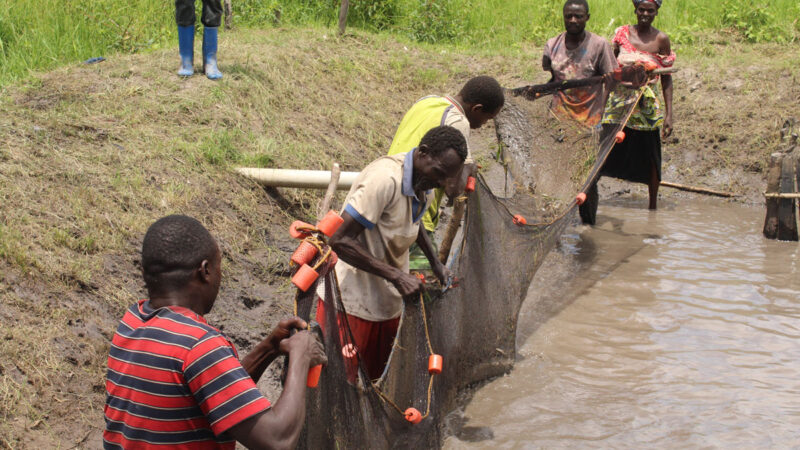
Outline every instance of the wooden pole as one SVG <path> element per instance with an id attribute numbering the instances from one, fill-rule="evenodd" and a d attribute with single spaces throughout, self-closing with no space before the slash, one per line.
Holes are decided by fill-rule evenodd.
<path id="1" fill-rule="evenodd" d="M 669 187 L 685 191 L 699 193 L 709 195 L 724 197 L 734 197 L 737 195 L 731 192 L 714 190 L 707 188 L 694 186 L 684 185 L 677 183 L 665 181 L 661 181 L 660 184 L 662 186 Z"/>
<path id="2" fill-rule="evenodd" d="M 228 30 L 232 28 L 232 7 L 231 0 L 223 0 L 223 8 L 225 21 L 224 22 L 224 29 Z"/>
<path id="3" fill-rule="evenodd" d="M 339 37 L 340 36 L 344 35 L 346 27 L 347 18 L 349 9 L 349 0 L 342 0 L 340 9 L 339 13 L 338 30 Z"/>
<path id="4" fill-rule="evenodd" d="M 770 161 L 766 175 L 767 181 L 766 194 L 778 194 L 780 189 L 781 167 L 785 154 L 777 152 L 770 155 Z M 764 236 L 768 239 L 777 239 L 778 235 L 778 198 L 766 197 L 766 215 L 763 230 Z"/>
<path id="5" fill-rule="evenodd" d="M 461 221 L 465 213 L 467 196 L 461 196 L 456 198 L 452 216 L 439 249 L 438 258 L 444 264 L 446 264 L 452 247 L 453 242 L 460 226 Z"/>
<path id="6" fill-rule="evenodd" d="M 331 172 L 330 182 L 318 210 L 318 218 L 321 220 L 331 207 L 332 201 L 336 191 L 340 176 L 340 167 L 338 163 L 334 163 Z"/>
<path id="7" fill-rule="evenodd" d="M 782 199 L 800 199 L 800 193 L 766 193 L 766 192 L 763 194 L 765 198 Z"/>
<path id="8" fill-rule="evenodd" d="M 798 235 L 796 209 L 795 201 L 791 199 L 782 198 L 778 200 L 778 217 L 779 221 L 778 228 L 778 239 L 788 241 L 798 241 Z M 795 162 L 793 156 L 787 155 L 783 159 L 781 166 L 780 189 L 782 193 L 795 193 Z"/>

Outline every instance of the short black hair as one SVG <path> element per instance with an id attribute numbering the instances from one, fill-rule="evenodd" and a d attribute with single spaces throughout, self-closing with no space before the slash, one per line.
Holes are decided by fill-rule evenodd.
<path id="1" fill-rule="evenodd" d="M 464 102 L 472 104 L 482 104 L 485 112 L 493 113 L 499 111 L 504 104 L 504 97 L 503 90 L 497 80 L 489 76 L 478 76 L 469 80 L 462 88 L 459 95 Z"/>
<path id="2" fill-rule="evenodd" d="M 165 282 L 172 285 L 186 284 L 191 278 L 193 271 L 200 267 L 203 260 L 211 260 L 219 249 L 216 242 L 208 230 L 196 219 L 183 215 L 170 215 L 160 219 L 150 226 L 144 237 L 142 247 L 142 271 L 145 282 L 150 288 Z"/>
<path id="3" fill-rule="evenodd" d="M 589 14 L 589 6 L 587 0 L 566 0 L 566 1 L 563 8 L 565 8 L 570 5 L 573 5 L 582 6 L 585 8 L 586 14 Z"/>
<path id="4" fill-rule="evenodd" d="M 467 153 L 467 144 L 466 139 L 462 133 L 456 128 L 449 126 L 438 126 L 429 130 L 420 141 L 420 145 L 426 145 L 428 154 L 434 157 L 438 156 L 449 148 L 454 149 L 460 158 L 462 162 L 466 159 Z"/>

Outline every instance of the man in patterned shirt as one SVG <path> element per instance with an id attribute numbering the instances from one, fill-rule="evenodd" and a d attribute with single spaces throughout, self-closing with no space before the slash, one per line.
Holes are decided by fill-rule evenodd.
<path id="1" fill-rule="evenodd" d="M 232 344 L 220 331 L 207 323 L 203 316 L 212 309 L 219 289 L 221 277 L 221 253 L 213 237 L 198 221 L 186 216 L 173 215 L 160 219 L 151 226 L 145 235 L 142 250 L 142 270 L 149 298 L 132 305 L 123 317 L 111 343 L 106 388 L 104 447 L 109 449 L 130 448 L 216 448 L 233 449 L 237 440 L 249 448 L 294 448 L 304 423 L 306 379 L 309 367 L 326 362 L 321 344 L 308 331 L 301 331 L 289 338 L 291 329 L 304 329 L 308 324 L 296 317 L 284 320 L 240 362 Z M 255 383 L 270 363 L 281 353 L 290 355 L 284 391 L 274 406 L 258 391 Z"/>

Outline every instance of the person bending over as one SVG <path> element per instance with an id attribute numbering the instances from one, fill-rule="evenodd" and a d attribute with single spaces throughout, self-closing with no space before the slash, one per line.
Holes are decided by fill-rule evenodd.
<path id="1" fill-rule="evenodd" d="M 408 152 L 417 146 L 423 136 L 432 128 L 443 125 L 452 126 L 460 131 L 467 142 L 467 155 L 462 172 L 445 187 L 435 189 L 427 211 L 422 220 L 431 240 L 438 224 L 440 203 L 445 193 L 452 199 L 463 193 L 468 177 L 475 174 L 476 168 L 470 152 L 468 143 L 471 129 L 477 129 L 496 116 L 504 105 L 504 96 L 502 87 L 494 78 L 487 76 L 480 76 L 469 79 L 456 96 L 442 96 L 432 95 L 421 98 L 405 114 L 393 138 L 388 155 L 394 155 Z M 411 269 L 430 269 L 425 256 L 416 244 L 411 250 Z"/>
<path id="2" fill-rule="evenodd" d="M 208 324 L 204 317 L 214 306 L 221 280 L 221 252 L 213 237 L 197 220 L 186 216 L 172 215 L 156 221 L 147 231 L 142 246 L 142 271 L 149 297 L 132 305 L 124 315 L 112 340 L 109 354 L 106 388 L 104 447 L 108 449 L 131 448 L 209 448 L 234 449 L 236 440 L 250 448 L 294 448 L 304 423 L 306 380 L 309 367 L 327 362 L 320 342 L 307 331 L 300 331 L 290 337 L 290 330 L 303 330 L 308 324 L 296 317 L 284 320 L 240 362 L 234 346 L 218 329 Z M 273 406 L 260 392 L 255 384 L 266 368 L 280 354 L 288 354 L 290 358 L 283 392 Z"/>
<path id="3" fill-rule="evenodd" d="M 428 130 L 416 146 L 407 152 L 379 158 L 368 165 L 358 175 L 345 200 L 342 215 L 345 221 L 329 241 L 340 260 L 335 269 L 358 357 L 363 361 L 370 379 L 379 378 L 385 367 L 397 329 L 404 299 L 416 300 L 423 289 L 423 281 L 409 273 L 409 248 L 415 242 L 427 257 L 436 276 L 444 283 L 450 276 L 449 270 L 438 260 L 421 220 L 429 203 L 432 189 L 444 186 L 461 172 L 467 153 L 466 139 L 458 129 L 448 126 L 438 126 Z M 320 300 L 317 311 L 317 322 L 324 324 L 326 305 Z M 317 294 L 324 298 L 324 287 L 320 287 Z"/>

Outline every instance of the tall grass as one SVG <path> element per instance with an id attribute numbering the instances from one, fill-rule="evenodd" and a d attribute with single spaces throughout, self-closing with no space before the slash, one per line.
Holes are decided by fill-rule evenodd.
<path id="1" fill-rule="evenodd" d="M 730 39 L 740 39 L 751 42 L 795 42 L 800 35 L 800 2 L 793 0 L 721 0 L 717 1 L 689 0 L 665 0 L 656 20 L 656 27 L 668 32 L 677 44 L 691 44 L 705 32 L 733 32 L 728 35 Z M 480 1 L 450 0 L 462 7 L 474 6 L 467 9 L 469 35 L 468 40 L 471 45 L 488 46 L 513 46 L 522 41 L 540 42 L 564 28 L 561 15 L 562 0 L 486 0 Z M 634 7 L 629 0 L 589 0 L 591 17 L 588 27 L 592 32 L 609 37 L 618 26 L 635 22 Z"/>
<path id="2" fill-rule="evenodd" d="M 36 70 L 46 70 L 65 63 L 78 61 L 115 52 L 135 52 L 175 45 L 173 1 L 167 0 L 0 0 L 0 86 Z M 348 26 L 401 35 L 413 40 L 492 50 L 518 47 L 525 43 L 539 43 L 563 29 L 561 14 L 562 0 L 352 0 Z M 800 3 L 796 0 L 666 0 L 655 25 L 668 32 L 677 45 L 692 46 L 708 35 L 750 42 L 796 42 L 800 36 Z M 270 27 L 278 25 L 312 25 L 335 26 L 340 0 L 233 0 L 236 25 L 244 27 Z M 618 25 L 634 22 L 633 6 L 628 0 L 589 0 L 591 11 L 590 30 L 608 37 Z"/>
<path id="3" fill-rule="evenodd" d="M 25 75 L 32 70 L 46 70 L 68 62 L 78 61 L 115 52 L 134 52 L 162 45 L 165 37 L 170 36 L 174 27 L 174 10 L 170 1 L 157 0 L 0 0 L 0 85 Z"/>

